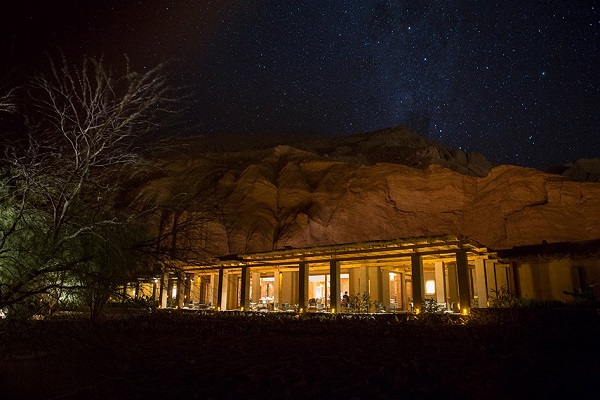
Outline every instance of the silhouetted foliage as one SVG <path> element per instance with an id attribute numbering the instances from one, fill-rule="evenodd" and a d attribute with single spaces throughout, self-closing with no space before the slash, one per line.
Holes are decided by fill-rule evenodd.
<path id="1" fill-rule="evenodd" d="M 73 294 L 78 294 L 90 308 L 92 317 L 96 317 L 110 295 L 144 259 L 138 249 L 152 241 L 148 219 L 151 210 L 122 209 L 120 199 L 127 183 L 140 171 L 143 161 L 133 145 L 138 138 L 159 126 L 161 116 L 177 112 L 177 99 L 167 82 L 165 64 L 139 74 L 127 65 L 123 74 L 116 76 L 104 66 L 102 58 L 84 57 L 82 64 L 76 67 L 62 56 L 57 60 L 49 58 L 49 71 L 32 77 L 24 88 L 12 91 L 0 98 L 0 110 L 19 115 L 24 122 L 27 134 L 24 140 L 7 144 L 0 170 L 0 308 L 8 308 L 11 315 L 53 314 L 57 303 Z"/>

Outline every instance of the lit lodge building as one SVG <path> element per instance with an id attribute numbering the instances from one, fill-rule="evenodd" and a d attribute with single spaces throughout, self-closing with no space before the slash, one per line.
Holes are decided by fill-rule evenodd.
<path id="1" fill-rule="evenodd" d="M 304 248 L 287 248 L 264 252 L 227 255 L 196 265 L 185 265 L 176 271 L 146 279 L 140 278 L 126 287 L 127 293 L 134 297 L 146 296 L 156 301 L 161 308 L 232 310 L 271 312 L 283 311 L 339 313 L 349 311 L 342 299 L 344 294 L 355 295 L 367 295 L 372 305 L 368 312 L 420 312 L 426 300 L 434 300 L 439 308 L 449 312 L 469 313 L 471 307 L 486 308 L 499 292 L 506 291 L 525 298 L 568 301 L 573 299 L 564 290 L 583 290 L 587 284 L 600 281 L 600 240 L 571 243 L 546 244 L 493 251 L 461 235 L 431 236 L 333 245 Z"/>

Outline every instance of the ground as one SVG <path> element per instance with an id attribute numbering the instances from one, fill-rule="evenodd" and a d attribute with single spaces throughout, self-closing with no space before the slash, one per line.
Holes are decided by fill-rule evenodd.
<path id="1" fill-rule="evenodd" d="M 92 323 L 80 320 L 52 320 L 21 324 L 2 323 L 0 351 L 0 399 L 131 399 L 142 398 L 259 399 L 355 399 L 490 398 L 495 399 L 583 397 L 600 396 L 597 381 L 600 376 L 600 326 L 598 318 L 532 321 L 523 324 L 523 318 L 484 323 L 460 317 L 410 320 L 404 315 L 356 318 L 253 314 L 203 314 L 172 311 Z"/>

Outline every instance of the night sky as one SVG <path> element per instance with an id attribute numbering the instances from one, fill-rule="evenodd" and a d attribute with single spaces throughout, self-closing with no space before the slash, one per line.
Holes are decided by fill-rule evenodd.
<path id="1" fill-rule="evenodd" d="M 480 152 L 493 162 L 540 167 L 555 165 L 586 157 L 600 157 L 600 1 L 369 1 L 365 0 L 149 1 L 26 1 L 10 1 L 13 11 L 4 9 L 0 17 L 2 86 L 6 87 L 21 74 L 36 72 L 45 61 L 43 53 L 61 47 L 68 56 L 80 61 L 82 54 L 103 55 L 111 65 L 122 66 L 125 52 L 137 69 L 149 68 L 164 60 L 174 60 L 174 83 L 187 87 L 195 100 L 192 114 L 186 116 L 185 133 L 216 135 L 220 133 L 268 134 L 286 137 L 306 134 L 345 135 L 405 124 L 436 141 L 454 148 Z"/>

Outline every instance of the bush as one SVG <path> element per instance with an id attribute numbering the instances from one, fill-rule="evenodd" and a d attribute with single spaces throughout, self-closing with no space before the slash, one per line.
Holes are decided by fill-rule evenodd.
<path id="1" fill-rule="evenodd" d="M 444 306 L 440 305 L 436 300 L 432 299 L 424 299 L 423 302 L 423 307 L 422 311 L 425 313 L 439 313 L 443 312 Z"/>
<path id="2" fill-rule="evenodd" d="M 535 299 L 519 297 L 513 292 L 509 291 L 506 287 L 502 286 L 499 290 L 491 290 L 496 294 L 496 298 L 490 301 L 490 307 L 495 308 L 543 308 L 547 309 L 552 308 L 563 308 L 567 306 L 563 301 L 548 299 Z"/>
<path id="3" fill-rule="evenodd" d="M 372 303 L 369 292 L 366 292 L 361 295 L 360 293 L 354 294 L 349 295 L 349 311 L 356 313 L 369 313 Z"/>

